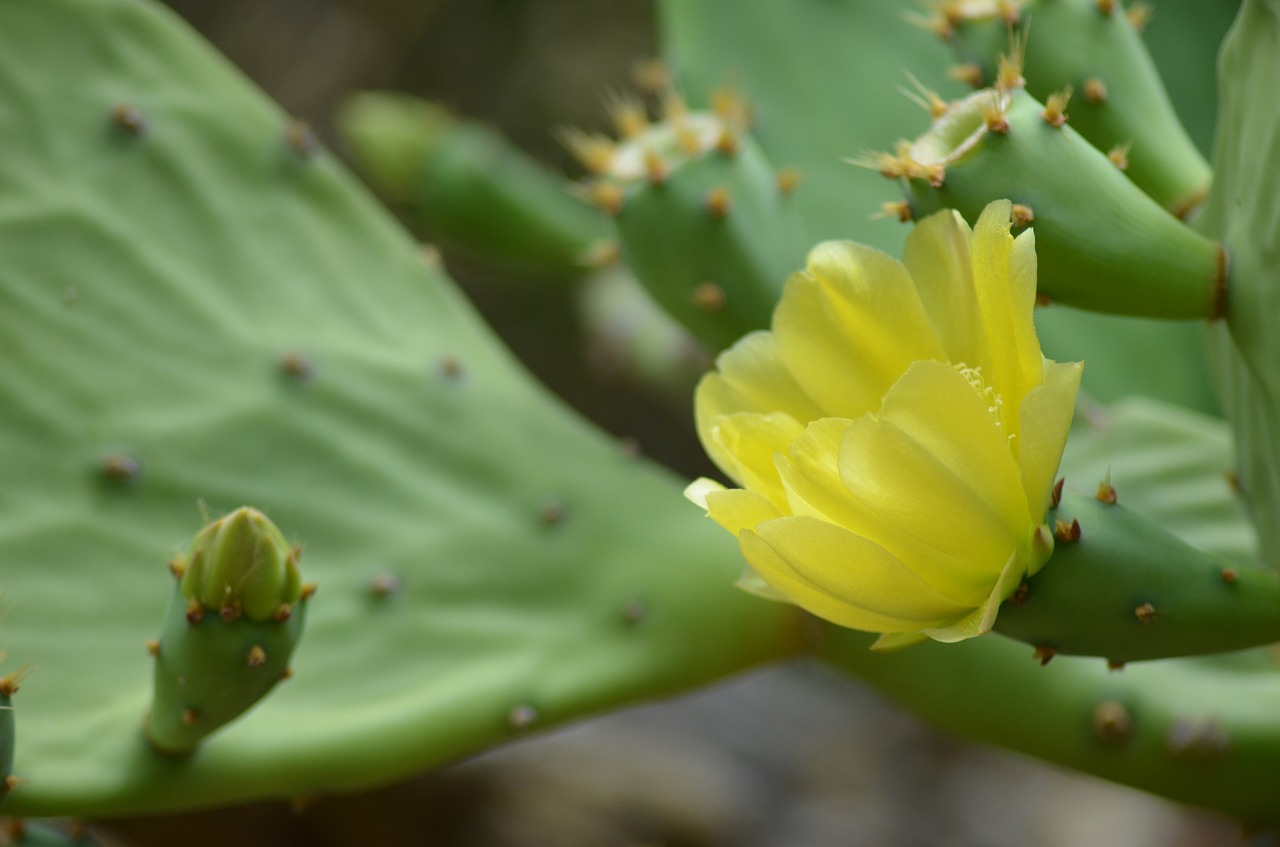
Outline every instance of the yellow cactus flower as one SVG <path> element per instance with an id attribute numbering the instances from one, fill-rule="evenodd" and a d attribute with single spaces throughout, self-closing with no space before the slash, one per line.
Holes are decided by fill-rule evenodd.
<path id="1" fill-rule="evenodd" d="M 1009 201 L 990 203 L 972 231 L 956 212 L 944 211 L 919 222 L 908 239 L 902 263 L 876 250 L 848 242 L 824 242 L 809 254 L 807 268 L 789 278 L 769 331 L 750 334 L 724 353 L 696 389 L 696 421 L 703 445 L 717 465 L 743 488 L 729 489 L 703 478 L 685 493 L 738 538 L 749 568 L 742 587 L 795 604 L 836 624 L 882 634 L 878 648 L 901 646 L 926 637 L 953 642 L 990 631 L 1000 603 L 1049 559 L 1053 535 L 1042 525 L 1070 424 L 1083 365 L 1045 360 L 1031 319 L 1037 283 L 1033 231 L 1012 238 Z"/>

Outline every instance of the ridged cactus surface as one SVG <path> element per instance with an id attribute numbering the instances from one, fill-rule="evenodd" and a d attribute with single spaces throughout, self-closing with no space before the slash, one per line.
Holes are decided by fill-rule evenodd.
<path id="1" fill-rule="evenodd" d="M 796 648 L 795 613 L 725 589 L 739 568 L 732 545 L 681 500 L 674 481 L 575 419 L 537 387 L 496 343 L 442 275 L 323 150 L 166 12 L 135 0 L 15 0 L 0 5 L 0 256 L 0 457 L 7 479 L 0 497 L 0 569 L 6 667 L 30 667 L 21 695 L 12 813 L 115 814 L 374 785 L 586 711 L 693 685 Z M 288 679 L 253 711 L 183 759 L 161 756 L 143 738 L 152 669 L 145 642 L 156 637 L 174 581 L 165 566 L 203 521 L 245 503 L 259 507 L 305 550 L 307 579 L 320 584 Z"/>

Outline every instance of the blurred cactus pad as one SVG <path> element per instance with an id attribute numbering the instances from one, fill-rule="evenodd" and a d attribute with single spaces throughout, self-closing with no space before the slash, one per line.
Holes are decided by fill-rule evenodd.
<path id="1" fill-rule="evenodd" d="M 0 767 L 14 753 L 7 814 L 108 816 L 374 787 L 578 716 L 693 688 L 761 663 L 812 654 L 865 679 L 933 722 L 958 733 L 1254 821 L 1277 821 L 1274 775 L 1280 741 L 1280 678 L 1266 648 L 1214 658 L 1168 658 L 1113 673 L 1102 659 L 1183 656 L 1222 647 L 1196 638 L 1230 615 L 1231 597 L 1198 605 L 1195 585 L 1168 578 L 1172 616 L 1132 614 L 1145 603 L 1104 584 L 1111 606 L 1062 594 L 1085 627 L 1105 618 L 1108 644 L 1062 645 L 1064 652 L 999 636 L 871 654 L 870 637 L 819 624 L 791 606 L 763 601 L 731 587 L 743 564 L 734 542 L 680 497 L 685 481 L 593 428 L 537 384 L 472 311 L 443 270 L 301 124 L 280 111 L 171 13 L 145 0 L 6 0 L 0 4 L 0 417 L 0 585 L 6 686 L 0 696 Z M 429 183 L 453 193 L 424 216 L 460 245 L 511 269 L 577 278 L 608 258 L 590 251 L 617 234 L 630 272 L 693 336 L 713 345 L 767 322 L 776 270 L 801 263 L 800 243 L 851 237 L 898 255 L 907 228 L 872 216 L 901 186 L 841 161 L 922 133 L 930 119 L 899 93 L 906 69 L 950 98 L 963 92 L 947 75 L 950 47 L 970 62 L 982 38 L 941 46 L 927 29 L 906 26 L 898 1 L 669 0 L 658 5 L 667 61 L 691 109 L 713 110 L 726 82 L 750 105 L 750 120 L 692 161 L 628 186 L 611 219 L 570 195 L 566 181 L 455 116 L 427 122 L 425 145 L 410 121 L 346 129 L 393 158 L 391 194 L 403 203 Z M 1086 501 L 1109 472 L 1126 518 L 1110 522 L 1096 497 L 1078 510 L 1086 539 L 1070 557 L 1095 569 L 1140 533 L 1252 602 L 1241 647 L 1273 636 L 1275 465 L 1268 391 L 1276 370 L 1257 320 L 1274 312 L 1275 181 L 1253 179 L 1275 151 L 1276 0 L 1250 0 L 1226 53 L 1219 172 L 1196 229 L 1177 233 L 1238 255 L 1244 298 L 1215 329 L 1228 408 L 1246 457 L 1244 503 L 1227 481 L 1235 463 L 1229 425 L 1216 417 L 1200 322 L 1158 323 L 1051 307 L 1038 316 L 1047 355 L 1086 360 L 1087 400 L 1063 460 L 1071 505 Z M 246 506 L 271 519 L 273 544 L 318 585 L 284 680 L 257 704 L 178 757 L 155 751 L 145 735 L 157 634 L 182 634 L 191 618 L 166 618 L 175 561 L 206 522 Z M 1214 47 L 1231 9 L 1170 6 L 1164 56 Z M 1208 96 L 1179 81 L 1194 142 L 1207 141 Z M 224 689 L 223 668 L 199 662 L 200 690 Z M 1194 163 L 1186 184 L 1202 185 L 1203 165 L 1184 138 L 1176 160 Z M 305 594 L 290 570 L 280 599 L 290 606 Z M 734 208 L 768 209 L 750 225 L 735 223 Z M 200 608 L 234 619 L 214 590 Z M 1121 4 L 1069 0 L 1094 15 Z M 1156 203 L 1162 227 L 1187 226 Z M 1048 190 L 1036 214 L 1054 215 Z"/>

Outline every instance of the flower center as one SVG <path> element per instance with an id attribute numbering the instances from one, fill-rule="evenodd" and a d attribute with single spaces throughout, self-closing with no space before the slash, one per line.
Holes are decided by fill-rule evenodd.
<path id="1" fill-rule="evenodd" d="M 987 403 L 987 410 L 993 419 L 997 427 L 1003 430 L 1002 420 L 1003 404 L 1003 399 L 993 386 L 986 384 L 981 366 L 970 366 L 962 362 L 951 365 L 957 372 L 962 375 Z M 1011 434 L 1007 437 L 1012 441 L 1016 434 Z"/>

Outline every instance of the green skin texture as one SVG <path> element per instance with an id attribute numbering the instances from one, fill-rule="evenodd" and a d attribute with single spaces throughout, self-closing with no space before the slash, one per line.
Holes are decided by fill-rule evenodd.
<path id="1" fill-rule="evenodd" d="M 337 119 L 341 131 L 374 186 L 385 196 L 406 206 L 432 239 L 461 249 L 509 271 L 563 279 L 574 279 L 586 271 L 591 250 L 610 235 L 609 223 L 599 211 L 571 195 L 564 181 L 512 145 L 502 136 L 478 123 L 455 118 L 440 107 L 403 94 L 365 93 L 348 102 Z"/>
<path id="2" fill-rule="evenodd" d="M 742 567 L 732 540 L 678 495 L 683 481 L 629 456 L 534 384 L 415 245 L 325 152 L 303 161 L 284 143 L 285 117 L 167 12 L 133 0 L 18 0 L 0 5 L 0 129 L 9 141 L 0 163 L 0 345 L 3 349 L 0 522 L 8 661 L 35 668 L 21 694 L 24 716 L 14 769 L 26 780 L 7 808 L 22 815 L 103 815 L 223 804 L 249 798 L 357 789 L 391 781 L 515 737 L 523 730 L 510 716 L 532 706 L 538 728 L 628 702 L 677 692 L 801 649 L 799 612 L 727 589 Z M 202 503 L 213 513 L 252 502 L 306 546 L 307 578 L 319 583 L 289 682 L 189 757 L 166 757 L 151 750 L 142 731 L 152 671 L 144 643 L 155 636 L 172 585 L 163 568 L 199 521 Z M 122 100 L 137 106 L 150 125 L 138 138 L 111 124 L 110 112 Z M 138 459 L 140 474 L 125 480 L 103 477 L 103 458 L 121 450 Z M 295 350 L 314 365 L 309 380 L 283 373 L 280 356 Z M 373 588 L 384 573 L 399 578 L 400 592 L 381 597 Z"/>
<path id="3" fill-rule="evenodd" d="M 1114 314 L 1179 319 L 1209 318 L 1215 314 L 1219 265 L 1218 246 L 1176 219 L 1137 188 L 1108 158 L 1066 124 L 1056 128 L 1041 118 L 1045 107 L 1023 90 L 1010 91 L 1006 132 L 987 131 L 971 148 L 965 148 L 947 165 L 944 184 L 936 188 L 923 178 L 905 181 L 913 211 L 920 217 L 942 208 L 955 208 L 972 223 L 991 200 L 1007 197 L 1034 210 L 1039 292 L 1065 304 Z M 983 115 L 971 103 L 940 118 L 926 136 L 942 150 L 959 150 L 972 133 L 983 126 Z"/>
<path id="4" fill-rule="evenodd" d="M 178 584 L 171 598 L 160 637 L 153 681 L 153 696 L 146 721 L 148 739 L 159 749 L 168 753 L 189 753 L 209 735 L 245 713 L 286 676 L 292 655 L 302 636 L 307 602 L 298 603 L 285 621 L 256 621 L 244 616 L 228 622 L 215 611 L 208 611 L 196 624 L 188 621 L 188 600 Z M 254 647 L 262 648 L 262 663 L 254 667 L 247 661 Z M 189 725 L 182 717 L 189 709 L 195 714 L 195 721 Z"/>
<path id="5" fill-rule="evenodd" d="M 749 97 L 759 115 L 755 135 L 773 163 L 799 168 L 806 178 L 795 196 L 813 241 L 850 238 L 900 256 L 907 229 L 893 220 L 871 218 L 882 202 L 900 199 L 900 194 L 875 172 L 847 165 L 845 159 L 868 150 L 886 150 L 898 139 L 920 134 L 922 111 L 901 94 L 906 69 L 947 98 L 961 96 L 963 88 L 945 77 L 948 54 L 929 32 L 904 24 L 901 0 L 863 0 L 859 2 L 740 0 L 664 0 L 658 4 L 664 52 L 694 104 L 705 104 L 714 88 L 733 82 Z M 1215 411 L 1218 403 L 1205 361 L 1201 326 L 1133 320 L 1057 307 L 1039 311 L 1037 322 L 1046 355 L 1062 362 L 1089 357 L 1083 389 L 1104 402 L 1139 393 L 1203 411 Z M 1214 100 L 1211 69 L 1219 39 L 1230 22 L 1232 10 L 1229 3 L 1165 3 L 1147 35 L 1176 104 L 1201 144 L 1208 145 Z M 1111 270 L 1122 276 L 1127 264 Z"/>
<path id="6" fill-rule="evenodd" d="M 1187 210 L 1207 193 L 1211 175 L 1209 166 L 1180 123 L 1154 63 L 1122 8 L 1109 15 L 1100 12 L 1095 0 L 1032 0 L 1022 10 L 1014 35 L 1028 34 L 1024 65 L 1028 92 L 1040 102 L 1070 86 L 1074 92 L 1068 110 L 1071 126 L 1101 151 L 1131 143 L 1126 176 L 1156 202 L 1171 210 Z M 994 80 L 1000 54 L 1009 52 L 1009 30 L 1000 18 L 966 21 L 956 26 L 953 41 L 959 60 L 980 65 L 987 80 Z M 1101 80 L 1107 89 L 1107 99 L 1094 103 L 1084 98 L 1085 82 L 1091 79 Z"/>
<path id="7" fill-rule="evenodd" d="M 655 300 L 697 337 L 716 351 L 728 346 L 748 331 L 767 326 L 786 276 L 802 264 L 811 244 L 803 227 L 793 195 L 779 190 L 776 172 L 751 137 L 742 137 L 734 154 L 713 151 L 675 166 L 663 184 L 640 183 L 630 188 L 615 221 L 624 259 Z M 709 281 L 727 292 L 722 309 L 702 309 L 695 302 L 695 290 Z M 724 189 L 729 199 L 727 213 L 720 218 L 707 211 L 707 196 L 716 189 Z"/>
<path id="8" fill-rule="evenodd" d="M 0 161 L 0 343 L 9 366 L 0 376 L 0 459 L 9 475 L 0 506 L 8 655 L 39 669 L 23 687 L 24 722 L 15 768 L 28 780 L 11 800 L 15 814 L 119 814 L 375 785 L 513 737 L 512 713 L 533 707 L 539 727 L 643 697 L 673 692 L 806 648 L 804 619 L 793 609 L 724 590 L 742 566 L 732 539 L 679 499 L 679 481 L 627 457 L 539 390 L 490 338 L 442 277 L 324 154 L 302 162 L 283 144 L 284 119 L 170 17 L 135 0 L 13 0 L 0 6 L 0 128 L 10 147 Z M 956 646 L 927 645 L 889 656 L 868 653 L 869 638 L 831 630 L 816 649 L 945 726 L 1107 777 L 1251 817 L 1276 814 L 1272 793 L 1280 686 L 1255 656 L 1169 662 L 1108 675 L 1099 660 L 1033 664 L 1024 645 L 991 636 Z M 189 758 L 164 757 L 149 748 L 137 723 L 148 695 L 145 642 L 164 597 L 161 566 L 188 532 L 202 500 L 215 510 L 250 501 L 306 542 L 308 575 L 321 583 L 291 682 Z M 1123 700 L 1139 722 L 1129 744 L 1098 751 L 1083 743 L 1100 697 Z M 1166 737 L 1180 718 L 1202 723 L 1213 714 L 1232 740 L 1229 753 L 1197 753 L 1178 765 Z M 151 131 L 134 138 L 106 118 L 122 97 L 143 110 Z M 103 478 L 103 456 L 126 449 L 141 465 L 134 479 Z M 308 381 L 281 374 L 279 357 L 296 349 L 315 364 Z M 372 581 L 387 572 L 400 578 L 400 592 L 380 597 Z M 1124 492 L 1125 503 L 1159 520 L 1156 507 Z M 1186 441 L 1223 439 L 1208 423 Z"/>

